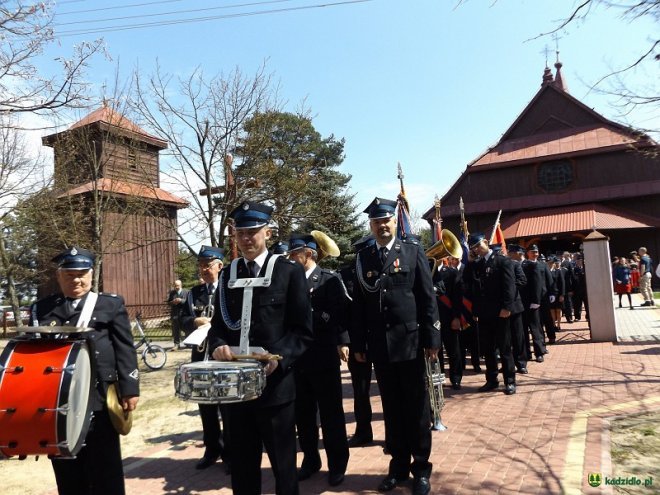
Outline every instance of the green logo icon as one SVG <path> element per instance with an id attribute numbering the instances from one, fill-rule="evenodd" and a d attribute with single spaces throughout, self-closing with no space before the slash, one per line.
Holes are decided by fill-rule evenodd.
<path id="1" fill-rule="evenodd" d="M 589 485 L 593 487 L 597 487 L 600 486 L 602 482 L 602 478 L 601 473 L 589 473 L 588 476 L 588 481 Z"/>

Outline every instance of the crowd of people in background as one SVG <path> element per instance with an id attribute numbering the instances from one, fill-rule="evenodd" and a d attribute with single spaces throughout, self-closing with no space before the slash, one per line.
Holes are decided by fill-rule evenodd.
<path id="1" fill-rule="evenodd" d="M 623 296 L 625 295 L 627 300 L 629 309 L 633 311 L 634 307 L 631 294 L 638 293 L 643 297 L 644 301 L 641 305 L 642 307 L 655 306 L 651 284 L 653 273 L 653 261 L 645 247 L 641 247 L 636 251 L 631 251 L 628 258 L 621 256 L 614 256 L 612 260 L 612 275 L 614 291 L 618 296 L 619 301 L 618 308 L 623 308 Z"/>

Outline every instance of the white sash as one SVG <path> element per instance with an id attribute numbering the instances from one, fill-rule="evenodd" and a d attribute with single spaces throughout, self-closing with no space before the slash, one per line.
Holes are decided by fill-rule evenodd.
<path id="1" fill-rule="evenodd" d="M 76 325 L 77 328 L 86 328 L 91 320 L 91 316 L 98 298 L 98 294 L 94 292 L 90 291 L 87 296 L 86 300 Z"/>
<path id="2" fill-rule="evenodd" d="M 237 265 L 240 258 L 233 260 L 230 267 L 230 278 L 227 285 L 228 289 L 244 288 L 240 328 L 241 330 L 239 349 L 239 354 L 249 354 L 249 334 L 251 322 L 251 315 L 253 295 L 253 289 L 256 287 L 266 287 L 270 286 L 275 262 L 280 255 L 272 255 L 268 261 L 266 268 L 266 272 L 264 277 L 250 278 L 237 278 Z"/>

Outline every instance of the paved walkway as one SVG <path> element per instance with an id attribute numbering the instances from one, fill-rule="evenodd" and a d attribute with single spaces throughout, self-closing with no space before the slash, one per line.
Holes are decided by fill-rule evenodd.
<path id="1" fill-rule="evenodd" d="M 446 390 L 446 403 L 441 417 L 449 429 L 444 432 L 433 432 L 433 494 L 594 494 L 611 493 L 611 487 L 590 488 L 587 482 L 587 473 L 601 473 L 603 477 L 621 475 L 610 460 L 608 424 L 611 417 L 660 409 L 660 311 L 657 307 L 615 310 L 620 343 L 591 343 L 586 322 L 564 324 L 544 363 L 529 362 L 529 375 L 518 375 L 518 393 L 512 396 L 505 396 L 501 390 L 484 394 L 475 393 L 485 379 L 467 370 L 461 391 Z M 220 464 L 201 472 L 194 469 L 194 463 L 203 453 L 198 430 L 179 443 L 163 442 L 137 456 L 125 459 L 128 494 L 230 494 L 229 481 Z M 373 401 L 375 445 L 352 450 L 346 480 L 339 488 L 327 486 L 325 470 L 300 484 L 300 494 L 334 493 L 339 494 L 376 493 L 375 488 L 386 472 L 389 458 L 382 453 L 384 434 L 380 404 L 377 396 Z M 354 430 L 349 374 L 343 368 L 345 406 L 349 434 Z M 274 493 L 274 485 L 267 459 L 264 455 L 263 493 Z M 654 483 L 660 483 L 660 467 L 646 475 L 654 477 Z M 411 493 L 409 487 L 394 489 L 393 494 Z M 655 493 L 636 486 L 631 493 Z"/>

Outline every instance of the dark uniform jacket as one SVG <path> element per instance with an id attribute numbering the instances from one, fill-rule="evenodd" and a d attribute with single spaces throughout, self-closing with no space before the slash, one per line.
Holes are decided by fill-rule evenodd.
<path id="1" fill-rule="evenodd" d="M 514 313 L 516 309 L 516 295 L 514 270 L 511 260 L 493 253 L 488 259 L 482 258 L 478 260 L 469 262 L 466 267 L 463 278 L 466 288 L 473 303 L 473 314 L 480 318 L 497 318 L 501 309 L 505 309 Z"/>
<path id="2" fill-rule="evenodd" d="M 329 270 L 317 266 L 307 280 L 311 299 L 314 339 L 307 350 L 296 364 L 296 368 L 305 371 L 339 368 L 340 361 L 336 346 L 343 344 L 348 345 L 349 341 L 348 332 L 345 326 L 345 312 L 347 295 L 341 280 L 337 274 Z"/>
<path id="3" fill-rule="evenodd" d="M 522 263 L 514 260 L 510 260 L 513 266 L 514 270 L 515 285 L 516 289 L 516 294 L 513 307 L 512 314 L 522 313 L 525 308 L 522 301 L 522 294 L 527 284 L 527 280 L 526 276 L 522 267 Z"/>
<path id="4" fill-rule="evenodd" d="M 396 239 L 383 266 L 376 245 L 367 247 L 359 252 L 356 261 L 360 263 L 356 270 L 353 295 L 351 332 L 352 352 L 356 353 L 367 352 L 372 362 L 398 362 L 418 358 L 421 348 L 440 348 L 440 326 L 430 270 L 423 250 L 416 241 Z"/>
<path id="5" fill-rule="evenodd" d="M 434 288 L 438 301 L 438 305 L 440 320 L 447 329 L 454 318 L 460 319 L 462 315 L 463 291 L 462 277 L 458 270 L 452 267 L 440 265 L 433 277 Z"/>
<path id="6" fill-rule="evenodd" d="M 196 329 L 194 323 L 195 317 L 204 316 L 205 311 L 210 318 L 214 310 L 213 303 L 206 284 L 200 284 L 195 286 L 188 292 L 186 301 L 182 304 L 181 319 L 185 334 L 188 335 Z"/>
<path id="7" fill-rule="evenodd" d="M 100 293 L 88 325 L 95 331 L 84 333 L 85 337 L 90 339 L 96 358 L 96 372 L 97 376 L 96 393 L 92 400 L 92 410 L 101 410 L 105 402 L 106 392 L 109 384 L 118 381 L 121 396 L 139 396 L 139 383 L 136 351 L 133 345 L 133 338 L 128 314 L 122 297 L 117 295 Z M 68 312 L 65 298 L 61 294 L 49 296 L 36 302 L 32 308 L 30 326 L 37 321 L 39 326 L 57 325 L 62 326 L 75 326 L 84 306 L 87 296 L 81 299 L 73 312 Z"/>
<path id="8" fill-rule="evenodd" d="M 524 260 L 522 263 L 522 268 L 528 283 L 524 287 L 520 289 L 520 293 L 525 309 L 529 309 L 531 304 L 536 304 L 540 306 L 545 290 L 545 272 L 544 268 L 545 264 L 540 262 L 536 262 L 529 260 Z"/>
<path id="9" fill-rule="evenodd" d="M 272 275 L 272 281 L 269 287 L 259 287 L 254 289 L 253 296 L 249 345 L 262 347 L 269 352 L 283 357 L 275 371 L 267 379 L 266 387 L 261 397 L 257 399 L 262 407 L 282 404 L 295 399 L 295 385 L 292 367 L 308 347 L 313 338 L 311 309 L 309 291 L 303 268 L 295 262 L 279 257 L 276 261 Z M 238 346 L 240 342 L 240 330 L 230 330 L 223 320 L 220 305 L 225 303 L 229 318 L 233 323 L 241 318 L 243 288 L 227 289 L 230 272 L 230 264 L 221 271 L 220 281 L 225 298 L 223 302 L 219 296 L 215 298 L 216 307 L 208 337 L 211 355 L 214 349 L 223 345 Z M 248 269 L 243 260 L 238 261 L 237 278 L 249 278 Z M 271 255 L 270 253 L 261 269 L 260 276 L 264 274 Z"/>
<path id="10" fill-rule="evenodd" d="M 171 289 L 168 295 L 168 298 L 166 302 L 170 305 L 170 311 L 171 317 L 180 317 L 186 304 L 188 294 L 188 290 L 182 288 L 180 296 L 175 289 Z M 183 302 L 178 304 L 173 304 L 173 300 L 177 298 L 183 299 Z"/>

